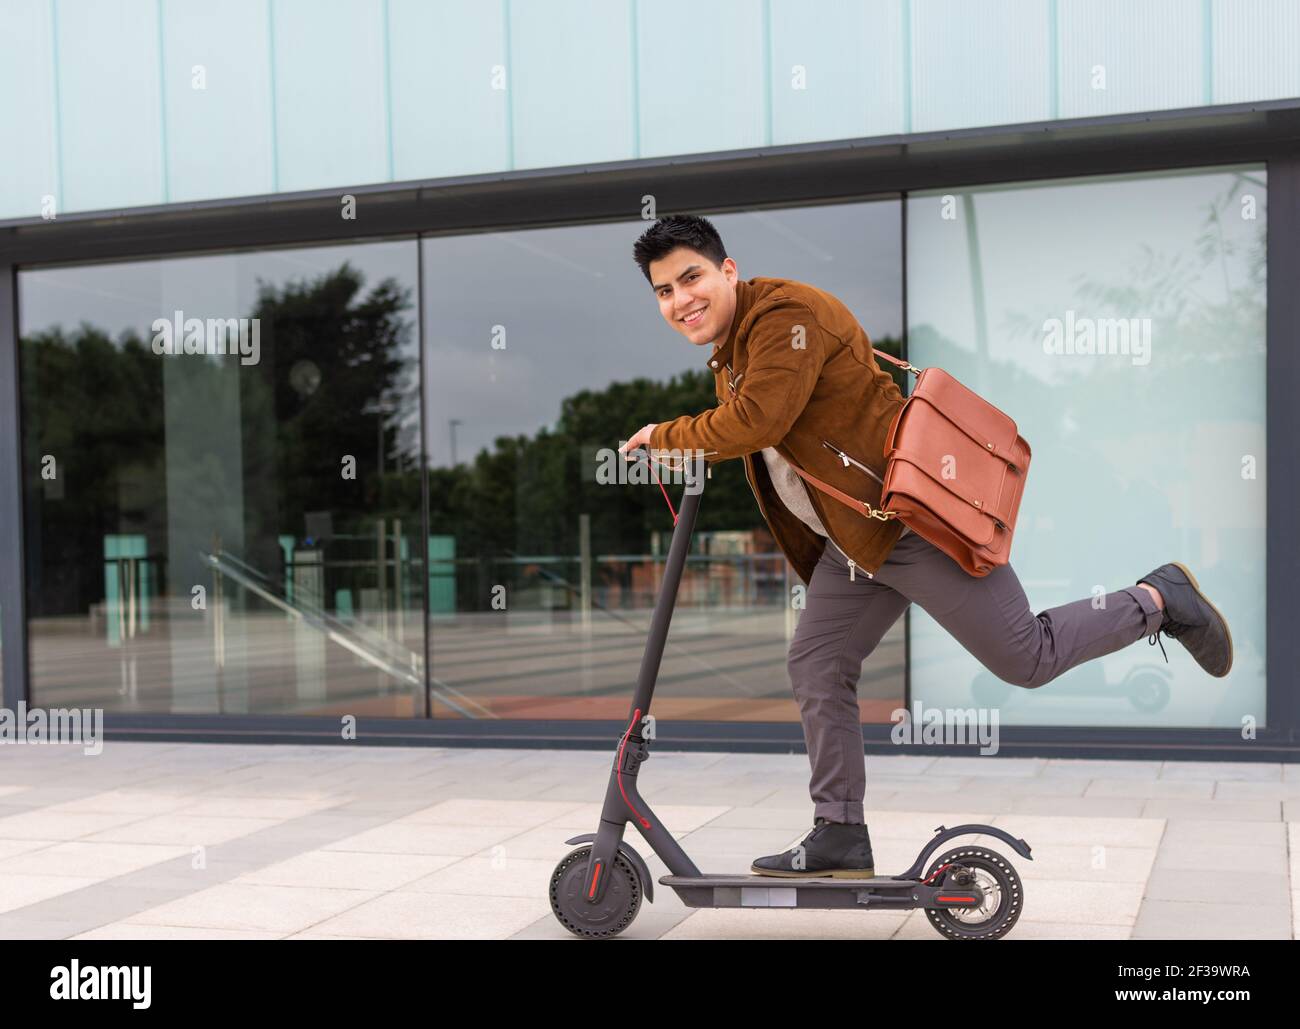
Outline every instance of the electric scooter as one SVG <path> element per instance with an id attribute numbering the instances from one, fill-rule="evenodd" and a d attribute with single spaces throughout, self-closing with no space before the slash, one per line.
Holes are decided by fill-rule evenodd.
<path id="1" fill-rule="evenodd" d="M 999 939 L 1018 921 L 1024 902 L 1023 884 L 1013 865 L 999 853 L 981 845 L 958 845 L 935 858 L 923 874 L 927 859 L 946 842 L 962 835 L 984 835 L 1002 839 L 1024 858 L 1032 860 L 1029 844 L 996 827 L 976 823 L 937 828 L 910 868 L 896 875 L 865 878 L 803 877 L 789 878 L 750 874 L 713 874 L 700 871 L 637 791 L 638 769 L 649 756 L 649 741 L 642 736 L 703 491 L 702 459 L 697 458 L 680 505 L 653 614 L 626 728 L 619 739 L 597 831 L 565 840 L 568 845 L 582 844 L 557 863 L 548 888 L 553 913 L 564 927 L 581 938 L 614 938 L 632 923 L 644 898 L 654 901 L 654 884 L 644 858 L 623 838 L 627 824 L 632 821 L 671 873 L 658 879 L 691 908 L 752 908 L 898 910 L 923 908 L 933 927 L 946 939 Z"/>

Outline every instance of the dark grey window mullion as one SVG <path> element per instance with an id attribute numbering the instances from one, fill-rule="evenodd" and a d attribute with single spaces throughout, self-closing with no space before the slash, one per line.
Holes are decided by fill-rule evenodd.
<path id="1" fill-rule="evenodd" d="M 907 269 L 908 255 L 908 207 L 910 200 L 909 191 L 900 193 L 900 226 L 899 249 L 900 260 L 901 322 L 899 349 L 899 358 L 905 362 L 909 362 L 908 279 Z M 912 657 L 912 605 L 908 604 L 903 615 L 904 659 L 904 709 L 910 711 L 912 703 L 912 683 L 911 679 Z M 911 384 L 907 381 L 907 395 L 911 394 Z M 908 381 L 910 373 L 904 373 L 904 379 Z"/>
<path id="2" fill-rule="evenodd" d="M 27 658 L 24 584 L 23 513 L 23 487 L 16 287 L 16 268 L 10 264 L 0 264 L 0 642 L 2 646 L 4 707 L 14 710 L 27 694 Z"/>
<path id="3" fill-rule="evenodd" d="M 1296 462 L 1294 441 L 1300 438 L 1300 410 L 1293 399 L 1300 393 L 1300 357 L 1296 344 L 1300 337 L 1300 299 L 1293 288 L 1300 271 L 1300 158 L 1290 154 L 1267 161 L 1267 177 L 1265 414 L 1266 436 L 1266 557 L 1265 590 L 1267 727 L 1288 732 L 1292 742 L 1300 738 L 1300 702 L 1295 693 L 1296 668 L 1300 666 L 1300 639 L 1294 629 L 1300 611 L 1293 586 L 1300 577 L 1300 552 L 1294 533 L 1296 512 L 1300 505 L 1300 479 L 1294 470 Z"/>
<path id="4" fill-rule="evenodd" d="M 431 531 L 430 522 L 428 440 L 429 397 L 425 321 L 424 237 L 417 235 L 415 239 L 416 253 L 417 338 L 419 350 L 418 365 L 420 428 L 420 444 L 421 550 L 418 565 L 422 570 L 423 649 L 424 719 L 432 719 L 432 674 L 431 670 L 432 648 L 429 593 L 431 576 L 429 546 Z"/>

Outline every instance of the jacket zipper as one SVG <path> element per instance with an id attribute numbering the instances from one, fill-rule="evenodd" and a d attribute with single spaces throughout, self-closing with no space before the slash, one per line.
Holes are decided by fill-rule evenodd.
<path id="1" fill-rule="evenodd" d="M 884 487 L 884 480 L 860 461 L 856 461 L 833 443 L 828 443 L 823 439 L 821 444 L 840 454 L 840 460 L 844 462 L 845 469 L 851 463 L 856 465 Z M 849 582 L 857 582 L 857 569 L 858 563 L 852 559 L 836 541 L 827 536 L 826 541 L 839 552 L 844 554 L 844 558 L 849 564 Z M 731 365 L 722 365 L 727 371 L 727 386 L 732 390 L 732 396 L 738 395 L 737 384 L 745 373 L 741 372 L 733 379 Z M 862 569 L 862 574 L 868 578 L 875 578 L 867 569 Z M 759 503 L 759 511 L 762 511 L 763 505 Z M 753 498 L 758 499 L 758 495 L 756 491 Z"/>
<path id="2" fill-rule="evenodd" d="M 850 580 L 855 582 L 855 570 L 856 564 L 854 560 L 847 555 L 838 545 L 834 543 L 834 540 L 827 536 L 828 542 L 835 546 L 840 552 L 846 558 L 850 573 Z M 864 573 L 869 579 L 874 578 L 873 574 L 864 569 Z"/>
<path id="3" fill-rule="evenodd" d="M 823 440 L 823 444 L 836 452 L 844 463 L 846 467 L 851 463 L 866 472 L 883 485 L 883 481 L 874 471 L 850 457 L 828 442 Z M 744 373 L 742 372 L 732 377 L 732 370 L 730 365 L 726 363 L 727 384 L 734 396 L 738 394 L 737 384 Z M 850 581 L 855 581 L 856 562 L 843 551 L 828 535 L 826 540 L 837 548 L 846 559 L 850 574 Z M 875 577 L 864 569 L 864 574 L 870 579 Z"/>
<path id="4" fill-rule="evenodd" d="M 828 441 L 824 440 L 822 442 L 824 446 L 833 451 L 838 455 L 845 467 L 847 467 L 851 464 L 865 472 L 883 486 L 883 480 L 880 476 L 867 466 L 853 458 Z"/>
<path id="5" fill-rule="evenodd" d="M 823 440 L 823 445 L 837 453 L 846 467 L 851 464 L 859 468 L 880 483 L 883 490 L 883 481 L 880 476 L 871 469 L 855 459 L 851 457 L 832 444 L 827 441 Z M 910 527 L 904 526 L 901 533 L 906 533 L 911 532 Z M 1006 528 L 1000 521 L 997 523 L 1001 528 Z"/>
<path id="6" fill-rule="evenodd" d="M 846 468 L 851 464 L 865 472 L 883 486 L 883 480 L 871 469 L 850 456 L 828 441 L 823 440 L 823 445 L 835 452 L 840 458 Z M 837 546 L 840 551 L 847 559 L 850 572 L 850 581 L 855 581 L 855 562 Z M 868 578 L 873 578 L 872 573 L 864 571 Z"/>

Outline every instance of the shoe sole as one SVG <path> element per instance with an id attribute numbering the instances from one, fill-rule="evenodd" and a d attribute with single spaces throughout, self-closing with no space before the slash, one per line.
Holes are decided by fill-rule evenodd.
<path id="1" fill-rule="evenodd" d="M 1171 564 L 1183 571 L 1199 596 L 1214 612 L 1219 619 L 1228 641 L 1229 650 L 1227 667 L 1215 677 L 1223 677 L 1227 675 L 1233 665 L 1233 647 L 1230 629 L 1226 620 L 1219 610 L 1200 589 L 1199 585 L 1191 570 L 1180 562 L 1174 561 Z"/>
<path id="2" fill-rule="evenodd" d="M 759 875 L 788 878 L 874 878 L 874 869 L 841 869 L 826 871 L 788 871 L 765 869 L 751 866 L 751 872 Z"/>

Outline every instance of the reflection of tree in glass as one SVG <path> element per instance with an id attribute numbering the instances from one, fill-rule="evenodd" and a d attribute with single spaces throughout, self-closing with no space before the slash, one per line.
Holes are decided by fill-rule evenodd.
<path id="1" fill-rule="evenodd" d="M 1075 317 L 1152 320 L 1153 355 L 1157 355 L 1166 374 L 1179 364 L 1262 353 L 1264 346 L 1266 251 L 1266 184 L 1250 173 L 1234 173 L 1227 188 L 1207 201 L 1194 249 L 1161 254 L 1142 241 L 1130 262 L 1105 276 L 1081 272 L 1076 275 Z M 1013 309 L 1002 319 L 1006 333 L 1041 342 L 1046 317 L 1064 317 L 1062 310 L 1036 314 Z M 1126 374 L 1121 360 L 1063 363 L 1063 369 L 1089 375 Z M 1224 339 L 1239 341 L 1240 348 L 1225 356 Z M 1244 217 L 1245 212 L 1253 212 L 1253 220 Z"/>
<path id="2" fill-rule="evenodd" d="M 1048 546 L 1043 555 L 1065 575 L 1075 572 L 1075 555 L 1100 551 L 1123 525 L 1123 511 L 1166 512 L 1170 502 L 1162 486 L 1133 471 L 1135 449 L 1161 465 L 1164 479 L 1195 481 L 1193 430 L 1205 422 L 1260 423 L 1262 417 L 1259 369 L 1265 343 L 1265 260 L 1266 184 L 1256 174 L 1237 173 L 1203 205 L 1193 246 L 1162 254 L 1144 243 L 1130 224 L 1115 224 L 1115 246 L 1103 254 L 1071 252 L 1074 265 L 1101 271 L 1072 276 L 1073 300 L 1061 291 L 1027 296 L 1023 306 L 1004 311 L 998 322 L 1000 337 L 990 351 L 1005 358 L 980 362 L 974 352 L 975 327 L 966 339 L 951 340 L 926 324 L 910 329 L 910 341 L 925 362 L 940 365 L 978 392 L 999 402 L 1036 449 L 1024 511 L 1070 525 L 1070 546 Z M 1147 365 L 1134 364 L 1131 356 L 1044 355 L 1045 320 L 1065 318 L 1068 307 L 1077 319 L 1151 319 L 1151 359 Z M 1143 413 L 1160 395 L 1197 398 L 1178 421 Z M 1038 507 L 1039 497 L 1073 498 L 1087 507 L 1088 517 Z M 968 270 L 972 284 L 987 280 L 1005 295 L 1005 269 Z M 1058 238 L 1069 239 L 1068 226 L 1077 213 L 1064 215 Z M 1243 218 L 1243 197 L 1252 197 L 1254 219 Z M 1182 218 L 1187 208 L 1177 208 L 1168 217 Z"/>
<path id="3" fill-rule="evenodd" d="M 258 301 L 245 317 L 260 318 L 260 363 L 241 366 L 238 356 L 154 355 L 148 336 L 128 329 L 117 342 L 85 322 L 71 335 L 58 326 L 22 338 L 28 519 L 42 559 L 32 579 L 33 614 L 79 612 L 103 598 L 103 538 L 109 534 L 146 534 L 151 555 L 166 555 L 169 541 L 168 503 L 185 495 L 184 511 L 209 511 L 213 525 L 184 527 L 207 546 L 215 532 L 230 540 L 229 518 L 241 524 L 246 561 L 274 573 L 281 565 L 278 535 L 304 538 L 308 512 L 330 511 L 335 534 L 374 534 L 377 517 L 404 519 L 404 532 L 419 532 L 418 438 L 402 428 L 404 417 L 418 416 L 418 356 L 411 345 L 411 290 L 388 278 L 364 293 L 362 273 L 346 264 L 309 282 L 259 286 Z M 179 416 L 200 428 L 179 445 L 186 460 L 167 462 L 167 425 Z M 63 491 L 46 490 L 40 474 L 42 454 L 56 454 Z M 343 480 L 340 459 L 349 454 L 357 458 L 357 479 Z M 238 467 L 222 456 L 233 432 L 240 457 Z M 225 437 L 206 449 L 195 449 L 205 430 Z M 189 564 L 190 555 L 167 555 L 171 563 Z M 380 405 L 391 413 L 362 414 Z M 227 481 L 237 467 L 243 482 Z"/>
<path id="4" fill-rule="evenodd" d="M 400 518 L 404 535 L 419 536 L 419 357 L 413 341 L 412 289 L 388 277 L 366 290 L 364 274 L 347 262 L 312 279 L 276 285 L 258 280 L 258 297 L 251 316 L 262 319 L 263 361 L 241 373 L 241 414 L 247 518 L 247 558 L 258 567 L 277 567 L 279 534 L 291 534 L 301 541 L 320 532 L 320 512 L 328 512 L 331 533 L 358 539 L 331 545 L 330 560 L 372 558 L 376 519 L 384 518 L 388 534 Z M 343 478 L 343 457 L 355 457 L 356 479 Z"/>
<path id="5" fill-rule="evenodd" d="M 600 390 L 584 390 L 564 399 L 554 429 L 543 429 L 534 436 L 497 437 L 492 450 L 482 449 L 470 464 L 430 470 L 431 533 L 454 533 L 461 556 L 502 557 L 509 553 L 570 556 L 577 555 L 580 514 L 589 515 L 593 554 L 646 554 L 652 532 L 670 533 L 673 521 L 657 485 L 609 485 L 596 482 L 597 451 L 614 448 L 641 425 L 707 410 L 717 406 L 712 373 L 692 369 L 661 383 L 645 378 L 611 384 Z M 760 529 L 764 525 L 738 460 L 714 464 L 697 525 L 698 532 Z M 484 585 L 470 571 L 464 571 L 457 590 L 471 596 Z M 617 571 L 606 565 L 601 572 L 629 587 L 630 565 Z M 675 508 L 679 506 L 682 484 L 665 483 Z M 884 339 L 874 345 L 897 356 L 898 340 Z"/>
<path id="6" fill-rule="evenodd" d="M 280 494 L 279 531 L 303 531 L 303 517 L 307 511 L 329 510 L 345 517 L 351 510 L 371 525 L 376 516 L 400 517 L 419 510 L 418 491 L 419 439 L 402 429 L 405 418 L 419 415 L 418 356 L 412 344 L 413 320 L 402 313 L 412 308 L 412 290 L 390 277 L 363 293 L 364 275 L 347 263 L 310 281 L 274 285 L 261 282 L 252 316 L 262 320 L 263 358 L 259 365 L 245 369 L 241 379 L 247 477 L 273 474 Z M 343 455 L 356 457 L 357 479 L 344 479 L 340 471 Z M 314 366 L 314 389 L 302 390 L 304 361 Z"/>
<path id="7" fill-rule="evenodd" d="M 148 532 L 151 552 L 157 549 L 166 518 L 162 441 L 162 377 L 160 359 L 132 332 L 116 344 L 101 330 L 84 323 L 67 336 L 60 325 L 21 338 L 28 552 L 40 552 L 42 560 L 29 562 L 29 616 L 81 613 L 104 597 L 104 535 Z M 42 479 L 43 457 L 53 457 L 58 478 L 53 484 Z"/>
<path id="8" fill-rule="evenodd" d="M 533 553 L 572 553 L 579 512 L 592 517 L 592 548 L 623 552 L 644 550 L 651 531 L 671 528 L 671 519 L 657 486 L 608 486 L 594 482 L 595 451 L 614 448 L 640 425 L 704 411 L 717 406 L 712 373 L 691 370 L 660 383 L 644 378 L 612 384 L 600 390 L 583 390 L 563 400 L 556 425 L 533 436 L 497 437 L 493 451 L 481 450 L 472 464 L 431 471 L 431 509 L 437 522 L 464 527 L 460 540 L 472 550 L 504 546 Z M 698 525 L 701 531 L 752 528 L 762 523 L 739 461 L 715 464 Z M 887 340 L 875 345 L 897 354 L 897 341 Z M 681 485 L 668 485 L 675 504 Z"/>
<path id="9" fill-rule="evenodd" d="M 670 532 L 673 522 L 658 486 L 601 484 L 595 478 L 599 450 L 613 451 L 628 434 L 647 422 L 700 412 L 716 405 L 711 373 L 691 370 L 662 383 L 642 378 L 610 385 L 600 391 L 585 390 L 563 400 L 557 423 L 532 435 L 500 436 L 469 463 L 429 470 L 430 532 L 455 534 L 458 554 L 492 559 L 514 554 L 576 556 L 580 515 L 589 515 L 593 554 L 646 554 L 652 531 Z M 738 461 L 715 464 L 700 515 L 699 530 L 752 528 L 762 524 Z M 458 595 L 473 596 L 484 586 L 470 569 L 463 569 Z M 665 485 L 676 507 L 683 487 L 670 482 Z M 630 585 L 629 569 L 622 569 L 624 587 Z M 572 568 L 560 573 L 573 578 Z"/>

